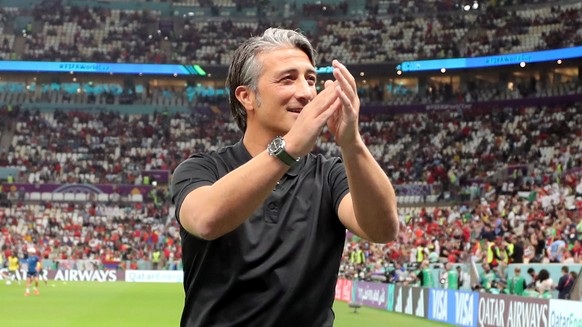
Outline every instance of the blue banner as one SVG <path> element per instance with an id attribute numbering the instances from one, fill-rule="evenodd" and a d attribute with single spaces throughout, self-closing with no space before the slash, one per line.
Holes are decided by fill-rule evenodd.
<path id="1" fill-rule="evenodd" d="M 403 72 L 424 71 L 437 71 L 443 69 L 466 69 L 473 68 L 494 67 L 506 65 L 517 65 L 523 62 L 527 64 L 532 63 L 553 61 L 577 58 L 582 57 L 582 46 L 576 47 L 530 52 L 507 54 L 501 55 L 464 58 L 437 59 L 433 60 L 405 61 L 396 67 Z"/>
<path id="2" fill-rule="evenodd" d="M 479 300 L 479 294 L 476 292 L 460 291 L 441 289 L 430 289 L 429 298 L 429 303 L 428 318 L 431 320 L 439 321 L 459 326 L 473 327 L 477 325 L 477 316 Z"/>
<path id="3" fill-rule="evenodd" d="M 155 64 L 140 64 L 118 63 L 77 62 L 53 62 L 31 61 L 0 61 L 0 71 L 40 72 L 87 73 L 118 74 L 138 74 L 171 75 L 196 75 L 205 76 L 206 72 L 198 65 Z"/>

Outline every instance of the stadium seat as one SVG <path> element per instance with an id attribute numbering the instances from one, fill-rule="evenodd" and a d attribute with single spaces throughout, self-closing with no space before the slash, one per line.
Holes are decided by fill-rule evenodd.
<path id="1" fill-rule="evenodd" d="M 107 202 L 109 199 L 109 195 L 106 193 L 99 193 L 97 196 L 97 201 L 102 202 Z"/>
<path id="2" fill-rule="evenodd" d="M 75 193 L 67 192 L 68 193 L 64 193 L 64 201 L 70 202 L 75 201 Z"/>
<path id="3" fill-rule="evenodd" d="M 53 193 L 51 192 L 42 192 L 41 195 L 41 200 L 44 201 L 52 201 L 53 195 Z"/>
<path id="4" fill-rule="evenodd" d="M 30 195 L 29 199 L 32 201 L 40 201 L 41 199 L 41 193 L 39 192 L 31 192 Z"/>
<path id="5" fill-rule="evenodd" d="M 81 193 L 79 192 L 74 194 L 74 200 L 78 202 L 82 202 L 87 201 L 88 197 L 86 193 Z"/>
<path id="6" fill-rule="evenodd" d="M 64 193 L 60 193 L 56 192 L 58 193 L 53 193 L 52 196 L 52 201 L 63 201 L 64 199 Z"/>

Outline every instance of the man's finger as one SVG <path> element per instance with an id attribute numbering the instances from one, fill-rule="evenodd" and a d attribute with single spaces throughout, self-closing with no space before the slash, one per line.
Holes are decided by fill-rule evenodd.
<path id="1" fill-rule="evenodd" d="M 344 79 L 351 90 L 355 93 L 357 89 L 357 85 L 356 84 L 355 79 L 353 76 L 345 66 L 337 60 L 334 60 L 332 64 L 333 64 L 334 70 L 334 76 L 338 79 L 339 79 L 335 72 L 337 68 L 339 74 L 344 77 Z"/>

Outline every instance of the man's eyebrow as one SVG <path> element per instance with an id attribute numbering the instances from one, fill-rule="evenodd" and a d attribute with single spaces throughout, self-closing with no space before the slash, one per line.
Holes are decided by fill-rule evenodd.
<path id="1" fill-rule="evenodd" d="M 298 73 L 299 71 L 299 69 L 295 68 L 288 68 L 290 69 L 285 69 L 277 72 L 276 75 L 283 75 L 289 73 Z M 306 70 L 306 74 L 312 74 L 317 75 L 316 70 L 310 68 Z"/>

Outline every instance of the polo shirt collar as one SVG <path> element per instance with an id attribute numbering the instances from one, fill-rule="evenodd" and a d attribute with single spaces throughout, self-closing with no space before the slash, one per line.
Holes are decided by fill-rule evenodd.
<path id="1" fill-rule="evenodd" d="M 252 157 L 246 148 L 243 143 L 243 139 L 240 139 L 233 147 L 235 157 L 241 165 L 247 162 L 252 159 Z M 289 176 L 297 176 L 305 163 L 305 157 L 301 157 L 298 163 L 291 167 L 285 174 Z"/>

